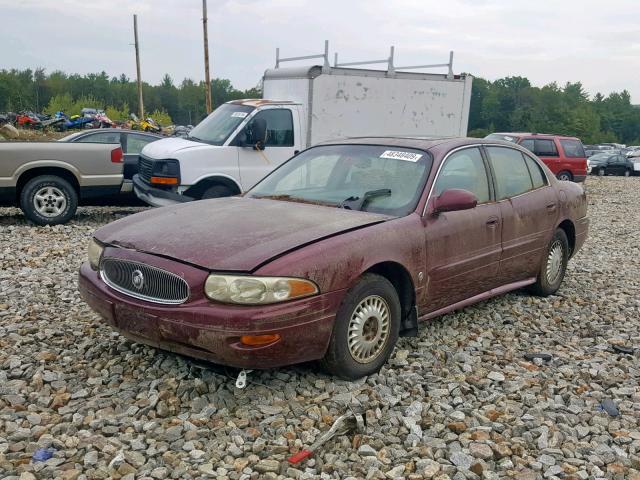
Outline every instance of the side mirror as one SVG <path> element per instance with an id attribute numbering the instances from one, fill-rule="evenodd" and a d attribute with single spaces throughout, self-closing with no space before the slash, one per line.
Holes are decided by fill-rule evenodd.
<path id="1" fill-rule="evenodd" d="M 252 147 L 257 150 L 264 150 L 265 146 L 267 131 L 267 122 L 262 118 L 256 118 L 250 122 L 245 129 L 245 145 Z"/>
<path id="2" fill-rule="evenodd" d="M 466 210 L 476 208 L 478 201 L 476 195 L 469 191 L 461 189 L 447 189 L 435 198 L 433 205 L 433 214 L 436 215 L 440 213 L 446 212 Z"/>

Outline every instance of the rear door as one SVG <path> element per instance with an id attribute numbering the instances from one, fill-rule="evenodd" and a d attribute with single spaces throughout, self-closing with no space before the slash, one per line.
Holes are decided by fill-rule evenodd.
<path id="1" fill-rule="evenodd" d="M 497 200 L 502 218 L 502 251 L 499 274 L 501 284 L 513 283 L 536 275 L 541 263 L 543 253 L 550 239 L 558 217 L 558 201 L 555 190 L 551 187 L 544 171 L 534 158 L 514 148 L 498 146 L 486 146 L 486 150 L 494 177 Z"/>
<path id="2" fill-rule="evenodd" d="M 441 213 L 437 215 L 429 214 L 429 207 L 424 218 L 426 247 L 427 283 L 426 295 L 422 307 L 427 311 L 434 311 L 491 289 L 496 286 L 501 250 L 501 225 L 500 209 L 493 199 L 488 168 L 483 158 L 479 147 L 475 146 L 454 152 L 446 159 L 436 178 L 430 197 L 430 203 L 447 189 L 463 189 L 474 193 L 478 199 L 478 204 L 474 209 Z"/>

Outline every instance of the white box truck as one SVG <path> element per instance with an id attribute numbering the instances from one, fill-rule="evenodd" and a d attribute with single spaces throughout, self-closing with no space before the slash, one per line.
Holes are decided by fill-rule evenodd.
<path id="1" fill-rule="evenodd" d="M 300 151 L 318 143 L 346 137 L 371 136 L 465 136 L 467 131 L 472 79 L 471 75 L 453 75 L 451 52 L 449 63 L 411 67 L 393 67 L 393 46 L 388 59 L 370 62 L 338 63 L 331 67 L 328 61 L 328 45 L 325 41 L 325 54 L 280 59 L 276 53 L 276 67 L 265 72 L 263 79 L 263 99 L 236 100 L 221 105 L 191 131 L 187 138 L 169 138 L 151 143 L 142 150 L 139 162 L 139 173 L 134 178 L 134 189 L 139 198 L 153 206 L 161 206 L 198 199 L 234 195 L 246 191 L 279 165 Z M 281 62 L 317 58 L 324 58 L 324 66 L 281 68 Z M 405 70 L 429 67 L 449 67 L 446 74 L 418 73 Z M 386 71 L 353 67 L 382 62 L 388 63 Z"/>

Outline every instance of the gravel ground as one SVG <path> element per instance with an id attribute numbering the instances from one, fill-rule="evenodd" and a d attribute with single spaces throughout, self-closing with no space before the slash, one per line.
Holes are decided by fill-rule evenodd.
<path id="1" fill-rule="evenodd" d="M 572 262 L 560 294 L 543 300 L 516 292 L 423 324 L 418 338 L 401 340 L 388 366 L 377 375 L 355 383 L 337 381 L 306 366 L 250 374 L 247 389 L 237 390 L 231 377 L 236 373 L 128 342 L 100 323 L 76 292 L 76 272 L 84 258 L 87 241 L 95 228 L 137 208 L 81 208 L 78 219 L 67 225 L 41 229 L 26 224 L 18 209 L 0 209 L 0 478 L 155 478 L 353 478 L 464 479 L 485 478 L 640 479 L 640 351 L 630 354 L 615 352 L 623 346 L 640 348 L 639 296 L 640 216 L 637 199 L 640 178 L 589 178 L 588 183 L 592 228 L 588 243 Z M 294 469 L 286 461 L 288 455 L 311 443 L 349 408 L 365 413 L 367 431 L 338 437 Z M 45 448 L 54 456 L 45 462 L 32 461 L 33 452 Z M 553 359 L 526 361 L 525 353 L 548 352 Z"/>

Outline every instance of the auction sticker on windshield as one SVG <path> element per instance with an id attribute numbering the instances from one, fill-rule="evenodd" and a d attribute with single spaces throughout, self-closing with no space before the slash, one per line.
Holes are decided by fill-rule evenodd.
<path id="1" fill-rule="evenodd" d="M 246 112 L 236 111 L 238 112 L 234 112 L 230 115 L 233 117 L 244 118 L 249 114 Z"/>
<path id="2" fill-rule="evenodd" d="M 391 159 L 403 160 L 407 161 L 416 162 L 424 155 L 411 152 L 390 150 L 387 150 L 380 155 L 380 158 Z"/>

